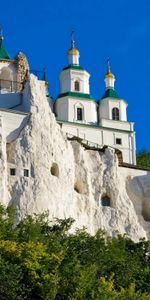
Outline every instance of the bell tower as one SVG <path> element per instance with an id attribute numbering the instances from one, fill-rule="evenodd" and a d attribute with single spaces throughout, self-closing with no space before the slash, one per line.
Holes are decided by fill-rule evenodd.
<path id="1" fill-rule="evenodd" d="M 62 94 L 68 92 L 73 92 L 77 93 L 90 94 L 90 89 L 89 82 L 90 74 L 80 66 L 79 60 L 80 56 L 79 50 L 75 47 L 74 33 L 72 31 L 71 38 L 71 47 L 68 52 L 68 63 L 69 63 L 67 67 L 63 68 L 62 72 L 60 74 L 60 78 L 59 76 L 60 82 L 60 93 Z"/>
<path id="2" fill-rule="evenodd" d="M 128 105 L 127 102 L 120 98 L 119 97 L 115 89 L 115 77 L 114 75 L 111 71 L 110 63 L 108 60 L 108 67 L 107 71 L 105 75 L 104 81 L 105 81 L 106 90 L 100 102 L 99 103 L 99 119 L 101 123 L 101 119 L 105 119 L 117 121 L 127 121 L 127 116 L 126 109 Z"/>
<path id="3" fill-rule="evenodd" d="M 68 52 L 68 55 L 69 65 L 77 65 L 78 67 L 79 63 L 79 60 L 80 54 L 77 48 L 75 48 L 74 32 L 72 32 L 71 35 L 71 48 Z"/>
<path id="4" fill-rule="evenodd" d="M 90 75 L 85 69 L 81 67 L 79 61 L 80 55 L 79 51 L 75 46 L 74 34 L 72 31 L 71 38 L 71 47 L 68 52 L 68 66 L 64 68 L 61 72 L 59 77 L 60 81 L 60 93 L 56 101 L 56 114 L 59 120 L 63 120 L 68 122 L 72 122 L 93 123 L 97 123 L 97 104 L 95 100 L 91 97 L 90 92 L 90 85 L 89 83 Z"/>

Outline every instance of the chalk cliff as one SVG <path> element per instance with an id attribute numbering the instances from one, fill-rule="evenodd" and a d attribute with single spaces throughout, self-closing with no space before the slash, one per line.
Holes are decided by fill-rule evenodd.
<path id="1" fill-rule="evenodd" d="M 44 84 L 31 75 L 29 81 L 26 85 L 24 93 L 29 96 L 24 99 L 26 107 L 30 108 L 30 113 L 27 124 L 21 131 L 17 139 L 6 145 L 2 117 L 0 125 L 0 145 L 1 149 L 0 166 L 1 175 L 0 182 L 0 186 L 1 202 L 5 204 L 13 203 L 17 206 L 19 213 L 19 219 L 27 214 L 40 213 L 48 210 L 50 218 L 65 218 L 72 217 L 75 221 L 73 229 L 85 226 L 92 235 L 100 228 L 105 230 L 109 235 L 126 234 L 136 241 L 140 238 L 149 238 L 150 224 L 150 172 L 125 168 L 118 166 L 118 160 L 113 149 L 108 148 L 103 152 L 86 149 L 76 141 L 68 141 L 57 122 L 46 97 Z M 101 198 L 106 195 L 110 198 L 110 206 L 103 206 L 101 202 Z M 16 176 L 10 176 L 10 170 L 13 166 L 16 170 Z M 27 169 L 29 177 L 23 176 Z"/>

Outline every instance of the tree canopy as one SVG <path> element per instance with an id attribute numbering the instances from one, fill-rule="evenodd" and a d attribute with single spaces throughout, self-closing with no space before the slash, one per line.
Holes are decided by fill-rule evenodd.
<path id="1" fill-rule="evenodd" d="M 145 149 L 141 150 L 137 155 L 137 164 L 138 166 L 150 168 L 150 152 L 149 152 Z"/>
<path id="2" fill-rule="evenodd" d="M 75 234 L 71 234 L 69 230 L 73 222 L 73 219 L 57 220 L 54 225 L 49 223 L 47 214 L 28 216 L 21 221 L 17 226 L 14 226 L 15 220 L 15 210 L 12 208 L 5 208 L 1 205 L 0 210 L 0 299 L 15 300 L 25 299 L 36 300 L 93 300 L 146 300 L 150 299 L 150 242 L 142 240 L 137 244 L 125 236 L 120 236 L 112 238 L 106 236 L 104 232 L 99 231 L 93 236 L 89 235 L 85 230 L 77 230 Z"/>

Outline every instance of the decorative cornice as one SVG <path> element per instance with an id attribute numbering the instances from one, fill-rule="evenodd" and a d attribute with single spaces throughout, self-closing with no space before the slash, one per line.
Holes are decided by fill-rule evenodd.
<path id="1" fill-rule="evenodd" d="M 92 98 L 90 94 L 79 93 L 77 92 L 70 92 L 72 91 L 64 93 L 58 95 L 57 99 L 68 96 L 70 97 L 81 98 L 86 100 L 90 100 L 96 102 L 96 101 L 93 97 Z"/>
<path id="2" fill-rule="evenodd" d="M 74 65 L 72 64 L 68 66 L 64 68 L 63 67 L 63 72 L 65 70 L 72 69 L 77 70 L 81 70 L 86 71 L 79 65 Z"/>
<path id="3" fill-rule="evenodd" d="M 128 130 L 119 129 L 107 127 L 101 126 L 100 125 L 91 123 L 91 124 L 80 123 L 78 122 L 74 122 L 59 120 L 57 118 L 57 122 L 61 124 L 63 123 L 67 123 L 71 125 L 78 126 L 83 126 L 90 127 L 92 128 L 105 130 L 118 132 L 133 133 L 134 133 L 134 131 Z"/>

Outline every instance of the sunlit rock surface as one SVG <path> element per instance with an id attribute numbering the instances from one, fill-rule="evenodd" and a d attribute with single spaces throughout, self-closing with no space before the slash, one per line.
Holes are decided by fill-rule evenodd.
<path id="1" fill-rule="evenodd" d="M 141 238 L 149 238 L 150 224 L 150 172 L 139 170 L 119 167 L 117 157 L 112 149 L 108 148 L 104 152 L 100 152 L 92 150 L 87 150 L 76 141 L 69 142 L 56 121 L 55 117 L 50 108 L 45 92 L 44 82 L 38 81 L 32 74 L 26 86 L 25 92 L 29 97 L 24 97 L 26 102 L 24 105 L 30 109 L 30 115 L 27 123 L 16 140 L 6 146 L 5 137 L 2 126 L 2 119 L 0 125 L 0 145 L 1 149 L 0 166 L 1 176 L 0 185 L 1 202 L 5 204 L 12 203 L 16 205 L 19 213 L 17 217 L 22 218 L 27 214 L 40 213 L 48 210 L 50 219 L 57 218 L 65 218 L 72 217 L 75 221 L 72 229 L 86 227 L 89 233 L 93 234 L 100 228 L 106 231 L 109 235 L 126 234 L 136 242 Z M 10 168 L 16 168 L 16 176 L 10 176 Z M 107 205 L 103 205 L 102 199 L 106 197 L 110 200 Z M 24 176 L 26 172 L 29 172 L 29 177 Z"/>

